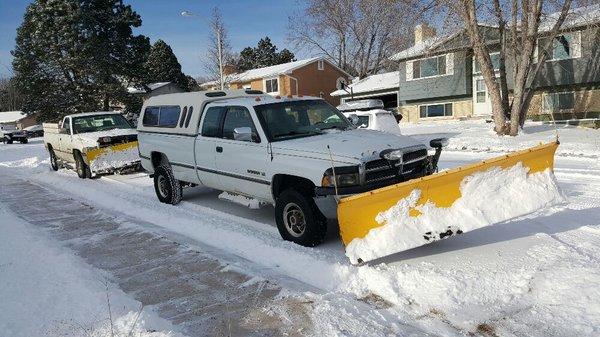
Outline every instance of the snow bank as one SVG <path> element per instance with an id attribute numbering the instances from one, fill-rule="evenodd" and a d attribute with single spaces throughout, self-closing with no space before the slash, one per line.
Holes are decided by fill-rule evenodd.
<path id="1" fill-rule="evenodd" d="M 367 261 L 413 248 L 445 238 L 451 235 L 459 234 L 524 215 L 562 201 L 563 197 L 558 188 L 552 171 L 548 170 L 528 175 L 528 169 L 519 164 L 504 170 L 498 167 L 466 177 L 462 182 L 460 188 L 462 197 L 456 200 L 452 206 L 447 208 L 438 208 L 431 202 L 415 207 L 423 214 L 417 217 L 409 217 L 409 209 L 415 206 L 420 196 L 421 190 L 413 190 L 407 198 L 399 200 L 397 204 L 388 210 L 379 214 L 375 220 L 383 226 L 371 230 L 364 239 L 355 239 L 346 247 L 346 254 L 354 264 L 360 259 Z"/>
<path id="2" fill-rule="evenodd" d="M 95 172 L 119 168 L 129 165 L 135 162 L 140 160 L 137 146 L 121 151 L 114 151 L 108 147 L 105 153 L 101 154 L 90 163 L 90 169 Z"/>

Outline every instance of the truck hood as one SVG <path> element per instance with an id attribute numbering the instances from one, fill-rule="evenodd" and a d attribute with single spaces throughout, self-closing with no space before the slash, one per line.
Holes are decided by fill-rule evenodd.
<path id="1" fill-rule="evenodd" d="M 416 146 L 426 146 L 422 143 L 410 137 L 406 136 L 364 129 L 355 129 L 346 131 L 333 131 L 318 135 L 277 142 L 272 143 L 274 153 L 281 152 L 291 152 L 296 155 L 307 156 L 329 160 L 329 151 L 327 145 L 331 148 L 331 153 L 335 161 L 346 162 L 365 161 L 377 157 L 382 150 L 389 149 L 399 149 Z"/>
<path id="2" fill-rule="evenodd" d="M 111 137 L 129 135 L 137 135 L 137 130 L 133 129 L 112 129 L 112 130 L 92 132 L 86 133 L 77 134 L 72 137 L 75 139 L 77 139 L 83 143 L 87 147 L 94 147 L 98 145 L 97 143 L 100 137 Z"/>

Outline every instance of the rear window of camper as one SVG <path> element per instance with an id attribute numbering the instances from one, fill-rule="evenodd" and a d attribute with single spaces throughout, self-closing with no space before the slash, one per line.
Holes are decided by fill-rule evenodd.
<path id="1" fill-rule="evenodd" d="M 150 106 L 145 109 L 143 120 L 143 126 L 152 127 L 174 127 L 176 126 L 180 116 L 181 110 L 180 106 Z"/>

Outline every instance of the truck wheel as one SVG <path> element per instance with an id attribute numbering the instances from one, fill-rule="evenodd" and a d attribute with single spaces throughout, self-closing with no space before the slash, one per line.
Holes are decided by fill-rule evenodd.
<path id="1" fill-rule="evenodd" d="M 85 162 L 81 154 L 82 153 L 76 152 L 74 156 L 75 157 L 76 167 L 76 171 L 79 177 L 79 178 L 83 179 L 87 178 L 91 178 L 91 171 L 89 167 Z"/>
<path id="2" fill-rule="evenodd" d="M 23 144 L 27 144 L 28 142 L 28 140 L 29 139 L 25 138 L 21 140 L 20 143 Z"/>
<path id="3" fill-rule="evenodd" d="M 317 208 L 313 199 L 300 193 L 293 189 L 288 189 L 281 193 L 276 202 L 275 209 L 275 214 L 277 226 L 280 234 L 284 240 L 291 241 L 300 245 L 309 247 L 313 247 L 318 245 L 324 241 L 327 230 L 327 221 Z"/>
<path id="4" fill-rule="evenodd" d="M 179 181 L 175 178 L 171 169 L 167 166 L 160 165 L 156 168 L 154 174 L 154 185 L 156 194 L 158 198 L 161 202 L 174 205 L 179 203 L 182 198 L 182 187 Z"/>
<path id="5" fill-rule="evenodd" d="M 13 144 L 13 140 L 11 136 L 7 136 L 6 139 L 6 143 L 9 144 Z"/>
<path id="6" fill-rule="evenodd" d="M 56 156 L 52 148 L 49 149 L 50 160 L 51 166 L 54 171 L 57 171 L 59 168 L 58 161 Z"/>

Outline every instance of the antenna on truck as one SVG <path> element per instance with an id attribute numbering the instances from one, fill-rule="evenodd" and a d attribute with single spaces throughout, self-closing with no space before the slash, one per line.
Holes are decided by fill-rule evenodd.
<path id="1" fill-rule="evenodd" d="M 333 182 L 335 190 L 336 198 L 336 202 L 340 201 L 339 200 L 339 196 L 338 192 L 337 181 L 334 164 L 332 155 L 331 150 L 329 145 L 327 145 L 327 147 L 329 154 L 331 165 L 333 177 Z"/>

